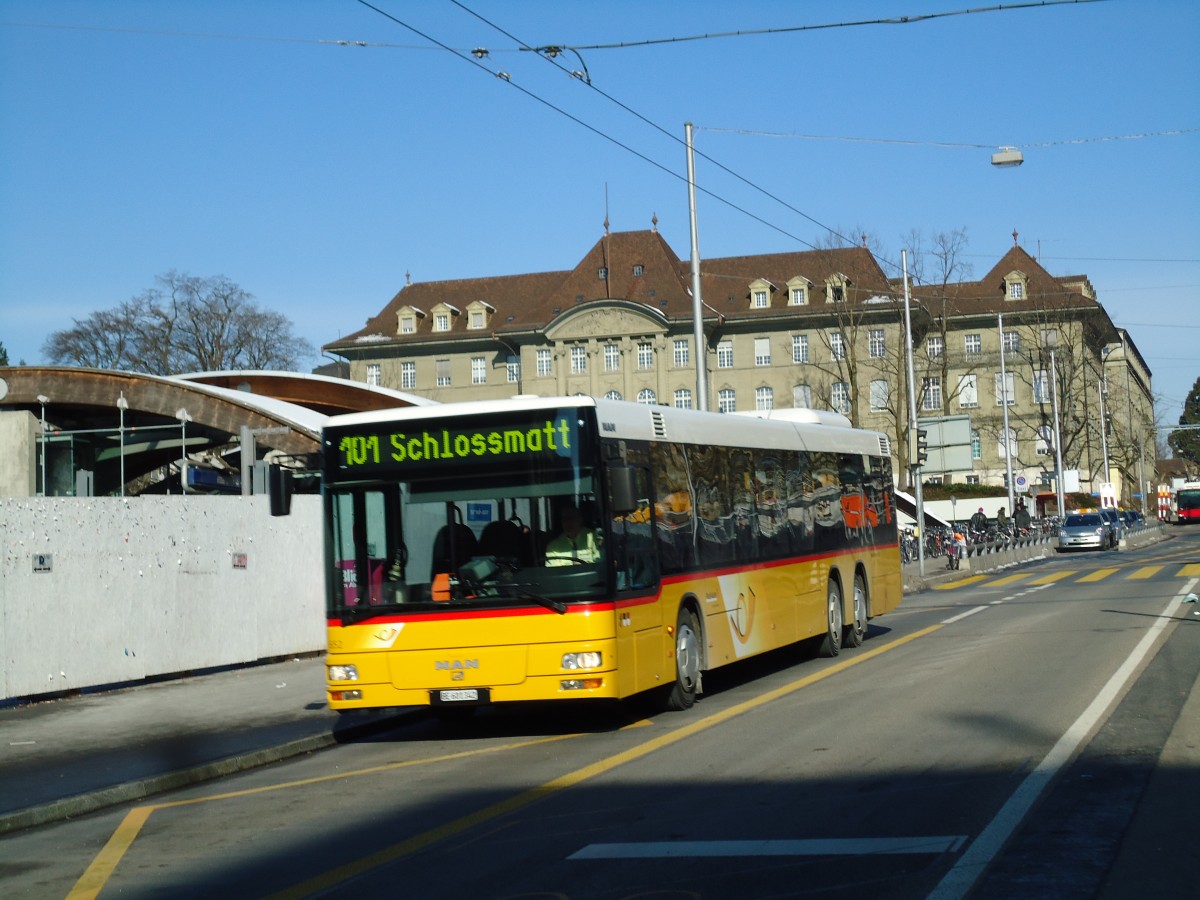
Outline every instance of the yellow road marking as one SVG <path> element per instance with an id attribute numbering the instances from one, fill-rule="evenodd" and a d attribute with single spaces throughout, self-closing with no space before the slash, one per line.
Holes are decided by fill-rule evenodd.
<path id="1" fill-rule="evenodd" d="M 985 575 L 976 575 L 974 576 L 969 576 L 955 582 L 939 584 L 933 586 L 933 590 L 950 590 L 954 589 L 981 581 L 988 577 Z"/>
<path id="2" fill-rule="evenodd" d="M 459 834 L 502 815 L 518 810 L 625 764 L 641 758 L 845 670 L 943 628 L 943 624 L 935 624 L 879 648 L 846 660 L 752 699 L 665 734 L 618 754 L 549 781 L 539 786 L 347 864 L 272 895 L 273 900 L 288 900 L 310 896 L 383 865 L 395 861 L 445 839 Z"/>
<path id="3" fill-rule="evenodd" d="M 1185 577 L 1200 576 L 1200 564 L 1191 563 L 1182 566 L 1179 572 L 1175 573 L 1179 576 Z"/>
<path id="4" fill-rule="evenodd" d="M 1149 579 L 1162 570 L 1166 566 L 1160 565 L 1152 565 L 1139 568 L 1135 572 L 1128 576 L 1129 580 Z"/>
<path id="5" fill-rule="evenodd" d="M 1106 578 L 1119 570 L 1115 567 L 1110 567 L 1106 568 L 1101 568 L 1076 580 L 1080 583 L 1089 582 L 1096 582 Z"/>
<path id="6" fill-rule="evenodd" d="M 1025 579 L 1029 577 L 1029 573 L 1022 573 L 1002 577 L 990 582 L 988 586 L 1002 586 L 1014 583 Z"/>
<path id="7" fill-rule="evenodd" d="M 1029 582 L 1030 585 L 1043 585 L 1052 584 L 1076 574 L 1078 570 L 1064 570 L 1045 575 Z"/>
<path id="8" fill-rule="evenodd" d="M 146 822 L 154 811 L 247 796 L 341 779 L 379 773 L 413 766 L 445 761 L 557 741 L 579 736 L 575 734 L 536 739 L 432 757 L 387 764 L 368 768 L 261 787 L 223 793 L 202 797 L 136 807 L 130 810 L 107 843 L 69 893 L 68 900 L 81 900 L 97 896 Z"/>

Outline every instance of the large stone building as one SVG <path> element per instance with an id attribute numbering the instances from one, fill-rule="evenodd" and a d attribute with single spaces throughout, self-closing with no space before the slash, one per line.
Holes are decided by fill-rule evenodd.
<path id="1" fill-rule="evenodd" d="M 686 407 L 698 405 L 695 329 L 690 270 L 656 230 L 605 234 L 573 268 L 564 271 L 407 284 L 362 329 L 323 348 L 349 361 L 351 378 L 441 401 L 575 393 Z M 970 466 L 933 475 L 946 480 L 1004 484 L 1003 402 L 1007 401 L 1014 480 L 1049 491 L 1055 466 L 1052 390 L 1058 389 L 1064 470 L 1078 470 L 1082 491 L 1096 490 L 1108 480 L 1130 501 L 1153 468 L 1154 448 L 1150 372 L 1128 335 L 1114 326 L 1085 276 L 1054 277 L 1015 243 L 981 280 L 913 287 L 911 309 L 919 417 L 970 416 Z M 907 459 L 908 399 L 903 282 L 888 275 L 865 246 L 703 260 L 701 268 L 702 323 L 709 407 L 722 411 L 808 406 L 841 411 L 857 424 L 889 434 L 900 461 Z M 1055 341 L 1056 378 L 1050 378 L 1049 342 Z M 1100 416 L 1101 385 L 1107 384 L 1105 417 Z"/>

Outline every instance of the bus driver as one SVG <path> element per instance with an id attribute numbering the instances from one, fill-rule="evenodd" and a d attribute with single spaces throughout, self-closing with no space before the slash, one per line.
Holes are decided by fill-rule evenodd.
<path id="1" fill-rule="evenodd" d="M 563 532 L 547 544 L 545 556 L 547 566 L 558 566 L 598 562 L 601 556 L 595 534 L 592 530 L 583 528 L 582 514 L 575 505 L 567 505 L 559 512 Z"/>

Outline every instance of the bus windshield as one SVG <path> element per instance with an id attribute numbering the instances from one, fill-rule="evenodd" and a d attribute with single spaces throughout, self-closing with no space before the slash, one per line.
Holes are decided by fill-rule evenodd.
<path id="1" fill-rule="evenodd" d="M 451 606 L 488 608 L 540 605 L 561 613 L 569 602 L 603 597 L 609 588 L 605 563 L 606 529 L 589 435 L 595 435 L 586 416 L 569 409 L 522 422 L 474 421 L 470 430 L 443 428 L 441 422 L 401 433 L 356 433 L 330 436 L 330 445 L 347 449 L 327 464 L 327 526 L 330 530 L 328 609 L 331 616 L 352 619 L 394 611 L 438 613 Z M 525 435 L 524 444 L 497 445 L 497 453 L 487 449 L 494 435 Z M 374 447 L 400 449 L 383 451 L 377 464 Z"/>
<path id="2" fill-rule="evenodd" d="M 1181 511 L 1200 510 L 1200 489 L 1180 489 L 1177 494 L 1177 508 Z"/>

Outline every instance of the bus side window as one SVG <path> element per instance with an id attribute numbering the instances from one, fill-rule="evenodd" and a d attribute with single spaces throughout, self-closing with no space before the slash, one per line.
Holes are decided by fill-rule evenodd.
<path id="1" fill-rule="evenodd" d="M 650 587 L 658 581 L 657 556 L 653 545 L 651 513 L 647 470 L 638 467 L 634 473 L 638 508 L 625 516 L 618 517 L 612 522 L 613 545 L 611 556 L 616 573 L 617 589 L 622 590 Z"/>

